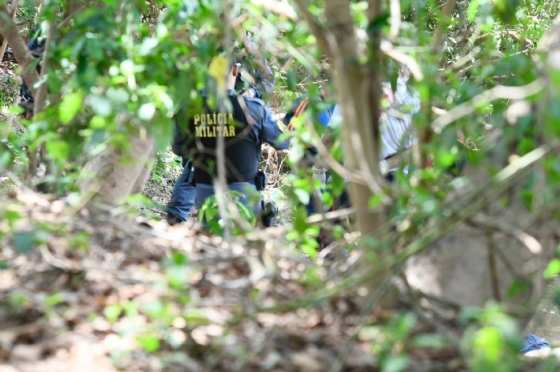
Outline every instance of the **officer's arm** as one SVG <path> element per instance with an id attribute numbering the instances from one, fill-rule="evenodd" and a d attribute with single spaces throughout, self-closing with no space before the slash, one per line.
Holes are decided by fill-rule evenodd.
<path id="1" fill-rule="evenodd" d="M 281 141 L 280 138 L 283 132 L 280 129 L 271 111 L 265 106 L 263 106 L 263 119 L 262 123 L 263 127 L 263 141 L 271 145 L 278 150 L 283 150 L 289 148 L 289 140 Z"/>
<path id="2" fill-rule="evenodd" d="M 286 113 L 283 119 L 282 120 L 285 125 L 289 125 L 291 121 L 295 114 L 298 107 L 305 98 L 305 96 L 300 96 L 295 100 L 290 108 Z"/>

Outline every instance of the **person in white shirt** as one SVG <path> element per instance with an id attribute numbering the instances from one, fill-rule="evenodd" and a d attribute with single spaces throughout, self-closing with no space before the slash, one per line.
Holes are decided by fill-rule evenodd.
<path id="1" fill-rule="evenodd" d="M 392 178 L 392 175 L 396 170 L 398 162 L 394 161 L 396 156 L 410 149 L 417 141 L 417 136 L 412 121 L 413 115 L 419 112 L 421 104 L 418 92 L 415 91 L 408 87 L 409 74 L 403 69 L 399 75 L 394 93 L 389 82 L 384 82 L 382 85 L 383 95 L 390 106 L 380 115 L 380 166 L 382 173 Z M 340 106 L 336 104 L 329 122 L 329 126 L 335 127 L 342 124 L 342 116 L 340 110 Z M 403 171 L 407 171 L 406 165 Z"/>

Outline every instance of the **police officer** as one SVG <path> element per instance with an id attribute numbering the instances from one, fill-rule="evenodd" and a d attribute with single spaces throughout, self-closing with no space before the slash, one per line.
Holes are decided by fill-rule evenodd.
<path id="1" fill-rule="evenodd" d="M 258 167 L 261 155 L 261 144 L 267 143 L 278 149 L 287 149 L 288 143 L 279 141 L 281 132 L 270 109 L 259 99 L 254 97 L 254 93 L 250 88 L 238 94 L 234 88 L 243 84 L 240 78 L 239 66 L 234 65 L 230 71 L 227 86 L 226 101 L 231 105 L 231 110 L 206 107 L 198 112 L 189 112 L 184 116 L 185 122 L 179 123 L 175 143 L 174 150 L 191 159 L 194 167 L 192 179 L 195 191 L 194 203 L 199 209 L 207 198 L 214 194 L 213 181 L 217 176 L 217 166 L 216 149 L 220 135 L 224 138 L 226 179 L 229 189 L 239 192 L 242 196 L 240 200 L 258 213 L 260 209 L 260 201 L 252 200 L 252 195 L 257 194 L 258 178 Z"/>

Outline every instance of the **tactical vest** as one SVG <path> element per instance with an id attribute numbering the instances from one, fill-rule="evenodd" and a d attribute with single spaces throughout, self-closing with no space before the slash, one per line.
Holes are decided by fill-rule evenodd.
<path id="1" fill-rule="evenodd" d="M 213 179 L 217 178 L 217 163 L 216 150 L 219 136 L 224 136 L 226 179 L 228 183 L 237 182 L 247 182 L 254 183 L 260 157 L 260 143 L 257 137 L 256 128 L 252 128 L 248 122 L 236 96 L 228 96 L 233 108 L 232 112 L 212 110 L 207 107 L 205 111 L 193 115 L 190 120 L 190 133 L 194 140 L 194 145 L 192 159 L 195 167 L 194 178 L 194 183 L 212 184 Z"/>

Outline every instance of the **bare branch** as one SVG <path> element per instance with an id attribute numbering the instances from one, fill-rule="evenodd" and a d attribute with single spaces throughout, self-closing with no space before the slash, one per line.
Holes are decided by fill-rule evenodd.
<path id="1" fill-rule="evenodd" d="M 432 242 L 451 231 L 458 225 L 469 218 L 474 215 L 484 207 L 488 200 L 494 200 L 506 190 L 517 180 L 543 159 L 547 155 L 560 147 L 558 142 L 553 146 L 544 145 L 515 160 L 486 182 L 470 193 L 465 189 L 466 196 L 458 201 L 454 199 L 449 201 L 449 213 L 433 227 L 425 229 L 421 236 L 416 238 L 404 249 L 399 254 L 393 262 L 394 266 L 402 264 L 409 258 L 421 252 Z"/>
<path id="2" fill-rule="evenodd" d="M 434 53 L 441 50 L 443 46 L 444 28 L 441 22 L 438 28 L 435 33 L 431 48 Z M 442 10 L 443 17 L 447 18 L 451 17 L 452 13 L 455 8 L 456 4 L 456 0 L 447 0 L 447 1 Z"/>
<path id="3" fill-rule="evenodd" d="M 320 138 L 319 134 L 316 131 L 312 124 L 307 126 L 307 127 L 312 137 L 313 144 L 317 149 L 320 155 L 322 160 L 333 170 L 344 178 L 345 180 L 366 185 L 367 183 L 363 176 L 352 171 L 341 164 L 330 154 L 330 152 Z"/>
<path id="4" fill-rule="evenodd" d="M 390 42 L 386 40 L 381 40 L 380 47 L 381 51 L 391 58 L 405 66 L 410 70 L 416 81 L 420 81 L 423 80 L 424 76 L 421 68 L 417 61 L 412 57 L 400 51 L 393 46 Z"/>
<path id="5" fill-rule="evenodd" d="M 35 115 L 44 109 L 47 99 L 47 84 L 46 79 L 48 72 L 49 51 L 54 35 L 54 25 L 53 21 L 48 21 L 47 32 L 45 46 L 42 57 L 41 62 L 39 84 L 37 88 L 36 95 L 34 102 L 34 111 L 33 109 Z"/>
<path id="6" fill-rule="evenodd" d="M 390 0 L 390 38 L 393 39 L 397 37 L 399 33 L 401 24 L 401 11 L 400 0 Z"/>
<path id="7" fill-rule="evenodd" d="M 544 87 L 544 83 L 542 79 L 538 79 L 524 86 L 515 87 L 513 86 L 497 86 L 486 91 L 474 97 L 470 100 L 460 105 L 455 107 L 433 121 L 432 126 L 433 130 L 437 133 L 439 133 L 447 126 L 453 122 L 462 118 L 474 112 L 479 108 L 484 105 L 499 99 L 511 99 L 518 100 L 526 98 L 539 93 Z"/>
<path id="8" fill-rule="evenodd" d="M 25 42 L 20 35 L 18 28 L 11 17 L 6 5 L 0 5 L 0 34 L 7 40 L 13 51 L 16 59 L 22 70 L 22 77 L 35 98 L 36 92 L 35 84 L 40 80 L 38 74 L 35 68 L 35 60 L 29 51 Z"/>
<path id="9" fill-rule="evenodd" d="M 262 52 L 262 49 L 246 35 L 242 39 L 245 48 L 252 57 L 258 72 L 262 87 L 267 93 L 271 93 L 273 89 L 274 85 L 274 74 L 265 57 Z"/>
<path id="10" fill-rule="evenodd" d="M 8 42 L 7 38 L 3 38 L 2 43 L 0 47 L 0 62 L 2 62 L 3 61 L 6 50 L 7 50 Z M 15 0 L 12 5 L 10 16 L 12 19 L 14 18 L 18 8 L 18 5 L 19 1 Z"/>
<path id="11" fill-rule="evenodd" d="M 481 227 L 506 234 L 514 238 L 525 247 L 526 247 L 529 252 L 534 255 L 538 255 L 542 253 L 542 245 L 536 238 L 524 231 L 508 223 L 501 222 L 499 219 L 491 218 L 482 214 L 471 220 L 472 224 L 476 226 Z"/>
<path id="12" fill-rule="evenodd" d="M 350 289 L 375 279 L 379 284 L 377 294 L 383 291 L 384 284 L 388 282 L 390 275 L 398 271 L 409 258 L 425 250 L 436 240 L 447 234 L 486 206 L 489 199 L 494 200 L 547 155 L 560 147 L 560 143 L 555 143 L 554 146 L 542 146 L 517 159 L 490 179 L 483 185 L 470 193 L 461 201 L 451 200 L 447 203 L 456 208 L 447 208 L 453 211 L 451 215 L 443 217 L 435 224 L 423 230 L 419 236 L 411 237 L 411 242 L 396 255 L 390 258 L 390 262 L 379 262 L 376 268 L 367 269 L 356 273 L 345 278 L 337 285 L 314 292 L 304 298 L 300 298 L 268 307 L 262 307 L 257 311 L 282 313 L 292 311 L 297 308 L 313 306 L 322 301 Z M 383 241 L 383 235 L 378 238 Z"/>

